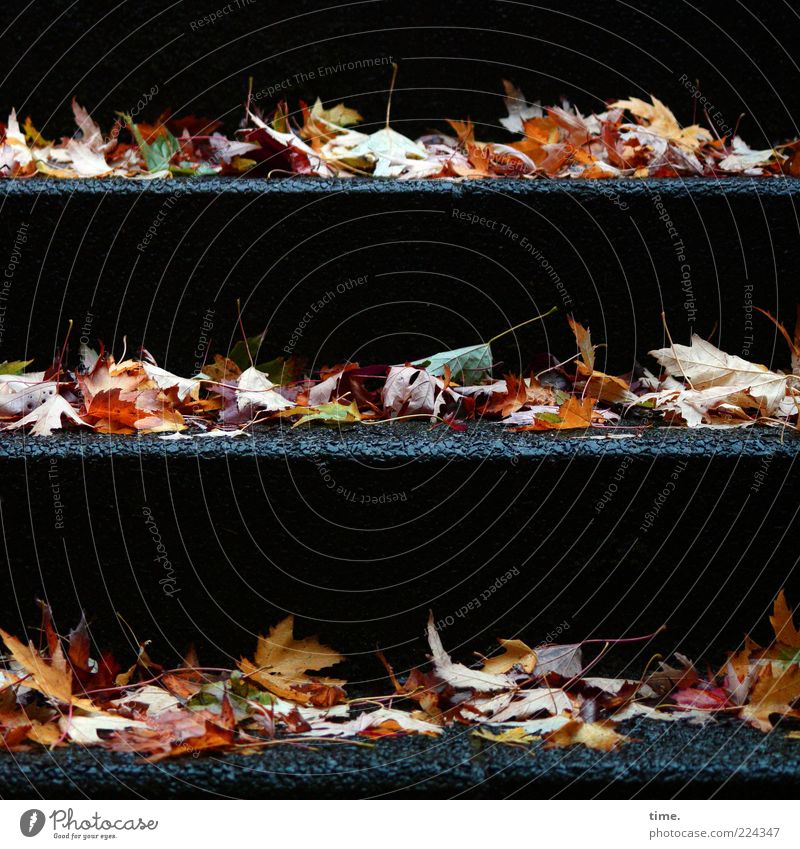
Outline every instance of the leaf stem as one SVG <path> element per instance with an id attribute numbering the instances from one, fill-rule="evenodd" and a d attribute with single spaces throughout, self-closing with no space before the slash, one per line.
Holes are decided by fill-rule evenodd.
<path id="1" fill-rule="evenodd" d="M 557 306 L 553 306 L 548 312 L 536 316 L 512 327 L 505 330 L 493 337 L 484 344 L 490 345 L 497 340 L 508 334 L 513 332 L 527 325 L 545 318 L 557 311 Z"/>
<path id="2" fill-rule="evenodd" d="M 393 72 L 392 74 L 386 111 L 386 117 L 385 128 L 389 130 L 390 122 L 390 118 L 392 102 L 392 99 L 399 67 L 397 63 L 392 63 Z"/>

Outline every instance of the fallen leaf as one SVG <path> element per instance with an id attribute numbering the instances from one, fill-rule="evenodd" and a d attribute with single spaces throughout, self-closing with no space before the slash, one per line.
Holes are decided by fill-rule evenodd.
<path id="1" fill-rule="evenodd" d="M 794 624 L 791 610 L 787 604 L 784 591 L 781 589 L 774 603 L 774 609 L 773 613 L 770 617 L 770 622 L 773 628 L 777 642 L 792 648 L 800 649 L 800 634 Z"/>
<path id="2" fill-rule="evenodd" d="M 752 397 L 767 416 L 775 411 L 786 394 L 787 377 L 770 371 L 765 366 L 750 362 L 740 357 L 727 354 L 697 335 L 693 335 L 690 346 L 676 344 L 670 347 L 649 352 L 670 375 L 686 379 L 695 390 L 723 387 L 732 387 L 738 393 L 744 393 Z"/>
<path id="3" fill-rule="evenodd" d="M 501 640 L 497 640 L 503 648 L 502 652 L 485 660 L 483 667 L 483 671 L 493 674 L 505 673 L 516 667 L 527 673 L 532 673 L 536 665 L 537 659 L 536 652 L 520 640 Z"/>
<path id="4" fill-rule="evenodd" d="M 26 687 L 39 691 L 45 696 L 58 702 L 91 712 L 98 710 L 90 700 L 73 696 L 73 676 L 62 655 L 49 659 L 42 657 L 30 642 L 27 646 L 0 628 L 0 636 L 14 659 L 24 670 L 25 676 L 16 680 L 23 682 Z"/>
<path id="5" fill-rule="evenodd" d="M 561 727 L 545 735 L 545 748 L 549 749 L 558 748 L 565 748 L 575 745 L 583 745 L 589 748 L 605 752 L 609 752 L 626 742 L 631 742 L 631 738 L 619 734 L 614 728 L 614 723 L 609 721 L 600 721 L 588 723 L 576 719 L 568 722 Z"/>
<path id="6" fill-rule="evenodd" d="M 439 633 L 435 626 L 432 612 L 427 625 L 427 635 L 432 655 L 436 675 L 456 689 L 469 689 L 479 692 L 494 692 L 502 690 L 515 689 L 512 681 L 505 675 L 490 674 L 484 671 L 471 669 L 461 663 L 454 663 L 443 647 Z"/>
<path id="7" fill-rule="evenodd" d="M 242 373 L 237 384 L 236 397 L 239 410 L 251 406 L 270 411 L 283 410 L 293 406 L 290 402 L 274 391 L 275 385 L 268 379 L 268 375 L 251 366 Z"/>
<path id="8" fill-rule="evenodd" d="M 82 419 L 71 405 L 61 395 L 53 394 L 45 401 L 22 418 L 10 424 L 6 425 L 6 429 L 16 429 L 31 426 L 31 434 L 37 436 L 51 436 L 55 430 L 63 429 L 63 418 L 78 426 L 87 426 L 86 422 Z"/>
<path id="9" fill-rule="evenodd" d="M 800 711 L 795 706 L 800 698 L 800 667 L 794 664 L 784 669 L 775 667 L 771 664 L 763 668 L 746 704 L 741 709 L 741 716 L 749 724 L 763 731 L 770 731 L 774 726 L 770 718 L 774 715 L 800 717 Z"/>
<path id="10" fill-rule="evenodd" d="M 294 617 L 290 615 L 271 629 L 268 636 L 259 636 L 254 662 L 243 658 L 239 661 L 239 667 L 246 676 L 280 697 L 304 704 L 314 703 L 314 695 L 327 694 L 332 687 L 338 688 L 339 680 L 310 678 L 306 673 L 326 668 L 342 662 L 345 658 L 333 649 L 320 643 L 315 637 L 309 637 L 298 640 L 293 637 Z M 333 692 L 339 702 L 341 689 Z"/>

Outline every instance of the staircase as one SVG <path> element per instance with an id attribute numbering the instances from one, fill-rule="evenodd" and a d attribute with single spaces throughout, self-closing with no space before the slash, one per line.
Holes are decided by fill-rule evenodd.
<path id="1" fill-rule="evenodd" d="M 605 661 L 609 674 L 637 674 L 655 652 L 719 660 L 748 634 L 766 639 L 766 613 L 780 587 L 797 604 L 798 436 L 764 428 L 713 432 L 656 426 L 631 439 L 595 440 L 579 434 L 504 433 L 499 425 L 471 423 L 466 433 L 408 423 L 357 430 L 274 427 L 240 439 L 175 441 L 69 432 L 46 439 L 0 433 L 0 506 L 6 566 L 0 625 L 19 635 L 38 621 L 34 599 L 47 599 L 63 632 L 86 609 L 97 641 L 125 654 L 149 637 L 153 656 L 171 663 L 193 642 L 204 664 L 231 664 L 285 613 L 348 655 L 348 678 L 357 689 L 389 691 L 376 647 L 402 672 L 425 657 L 424 625 L 432 609 L 448 651 L 461 658 L 491 649 L 497 637 L 542 641 L 655 636 L 615 647 Z M 118 355 L 144 346 L 170 371 L 187 374 L 240 339 L 236 302 L 248 332 L 266 331 L 266 354 L 303 354 L 311 369 L 345 360 L 389 363 L 478 342 L 556 305 L 560 313 L 500 340 L 494 353 L 505 370 L 520 372 L 538 351 L 563 359 L 575 351 L 565 313 L 590 326 L 609 374 L 655 366 L 646 351 L 666 345 L 665 323 L 676 342 L 695 332 L 730 352 L 779 369 L 789 365 L 785 342 L 756 306 L 793 325 L 797 299 L 799 184 L 791 179 L 426 182 L 274 180 L 60 181 L 38 179 L 0 182 L 3 257 L 19 248 L 19 260 L 6 275 L 0 359 L 52 360 L 72 319 L 73 341 L 103 342 Z M 73 94 L 106 126 L 115 108 L 167 106 L 236 123 L 248 74 L 277 97 L 343 99 L 380 123 L 388 81 L 387 56 L 402 66 L 392 119 L 408 135 L 465 115 L 495 132 L 504 75 L 547 103 L 567 95 L 588 111 L 607 97 L 655 93 L 690 122 L 693 98 L 685 82 L 699 80 L 708 105 L 734 123 L 746 111 L 742 132 L 754 148 L 799 135 L 800 87 L 791 49 L 798 22 L 753 2 L 722 24 L 687 4 L 676 17 L 654 0 L 602 4 L 577 1 L 564 10 L 490 0 L 446 6 L 389 0 L 350 5 L 238 3 L 211 24 L 212 3 L 71 4 L 39 0 L 11 22 L 0 41 L 7 64 L 0 114 L 13 104 L 47 136 L 69 131 L 69 100 Z M 641 743 L 607 755 L 585 751 L 521 753 L 452 732 L 442 738 L 383 740 L 373 750 L 272 751 L 264 757 L 199 759 L 156 767 L 90 749 L 0 756 L 4 796 L 137 796 L 629 796 L 777 794 L 800 773 L 796 741 L 725 725 L 663 728 L 631 726 Z"/>

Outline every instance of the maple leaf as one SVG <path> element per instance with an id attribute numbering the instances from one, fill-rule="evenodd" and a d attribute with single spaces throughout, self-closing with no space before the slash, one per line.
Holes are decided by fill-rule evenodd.
<path id="1" fill-rule="evenodd" d="M 55 430 L 61 430 L 64 418 L 78 426 L 88 426 L 64 397 L 56 394 L 51 396 L 45 401 L 22 418 L 10 424 L 6 425 L 6 429 L 16 429 L 31 426 L 31 434 L 37 436 L 51 436 Z"/>
<path id="2" fill-rule="evenodd" d="M 20 374 L 14 372 L 0 374 L 0 416 L 14 417 L 27 414 L 46 402 L 58 393 L 58 382 L 44 379 L 44 372 Z"/>
<path id="3" fill-rule="evenodd" d="M 106 353 L 102 353 L 95 358 L 90 370 L 85 374 L 77 374 L 77 381 L 87 407 L 91 404 L 94 397 L 101 392 L 117 389 L 125 393 L 134 391 L 146 377 L 143 368 L 137 363 L 134 368 L 127 366 L 123 368 L 124 364 L 116 365 L 113 357 Z"/>
<path id="4" fill-rule="evenodd" d="M 314 407 L 292 407 L 275 415 L 280 416 L 287 416 L 302 415 L 292 426 L 296 427 L 317 421 L 323 424 L 351 424 L 362 420 L 362 417 L 354 401 L 347 405 L 334 401 L 318 405 Z"/>
<path id="5" fill-rule="evenodd" d="M 556 715 L 573 710 L 573 704 L 566 692 L 559 688 L 537 687 L 499 696 L 486 700 L 473 700 L 470 704 L 489 717 L 488 721 L 499 724 L 524 719 L 542 713 Z"/>
<path id="6" fill-rule="evenodd" d="M 433 413 L 437 391 L 444 387 L 443 381 L 422 369 L 409 366 L 391 366 L 387 375 L 382 394 L 384 410 L 391 415 L 395 416 Z"/>
<path id="7" fill-rule="evenodd" d="M 800 649 L 800 634 L 794 624 L 791 610 L 787 604 L 784 591 L 781 590 L 774 602 L 774 609 L 773 613 L 770 617 L 770 622 L 773 628 L 777 642 L 792 648 Z"/>
<path id="8" fill-rule="evenodd" d="M 309 109 L 304 102 L 301 105 L 303 113 L 304 123 L 299 133 L 302 138 L 307 139 L 317 151 L 321 147 L 322 143 L 330 140 L 343 133 L 344 129 L 364 120 L 357 110 L 347 107 L 342 102 L 328 109 L 324 109 L 321 101 L 318 97 L 313 106 Z"/>
<path id="9" fill-rule="evenodd" d="M 442 727 L 424 719 L 417 718 L 405 711 L 382 707 L 374 711 L 363 713 L 346 722 L 327 721 L 315 722 L 305 736 L 316 737 L 362 736 L 370 738 L 377 738 L 389 736 L 397 736 L 410 733 L 428 736 L 437 736 L 443 733 Z"/>
<path id="10" fill-rule="evenodd" d="M 578 363 L 578 372 L 587 378 L 585 394 L 612 404 L 636 402 L 637 398 L 630 390 L 629 384 L 620 378 L 608 375 L 595 369 L 595 347 L 592 343 L 590 331 L 568 315 L 568 322 L 572 330 L 579 348 L 581 359 Z"/>
<path id="11" fill-rule="evenodd" d="M 252 366 L 240 374 L 237 385 L 236 394 L 237 404 L 240 411 L 249 406 L 260 408 L 269 411 L 285 410 L 293 405 L 274 390 L 276 385 L 268 379 L 268 375 Z"/>
<path id="12" fill-rule="evenodd" d="M 113 732 L 125 729 L 147 729 L 148 725 L 142 721 L 106 713 L 98 714 L 86 716 L 75 715 L 61 718 L 56 728 L 73 742 L 82 745 L 95 745 L 101 743 L 105 736 Z"/>
<path id="13" fill-rule="evenodd" d="M 694 334 L 690 346 L 676 344 L 669 347 L 649 352 L 670 375 L 686 379 L 695 391 L 723 387 L 730 388 L 730 394 L 750 396 L 764 413 L 769 415 L 775 412 L 786 395 L 787 376 L 775 373 L 763 366 L 726 353 Z"/>
<path id="14" fill-rule="evenodd" d="M 800 699 L 800 668 L 796 663 L 784 669 L 769 663 L 762 670 L 757 681 L 750 694 L 748 703 L 741 708 L 741 717 L 749 724 L 763 731 L 770 731 L 774 727 L 770 717 L 774 715 L 800 717 L 800 711 L 795 707 Z"/>
<path id="15" fill-rule="evenodd" d="M 507 117 L 499 119 L 501 124 L 511 133 L 524 133 L 524 122 L 534 118 L 541 118 L 544 114 L 540 103 L 528 103 L 523 92 L 511 82 L 504 79 L 503 84 L 505 92 L 504 102 L 507 112 Z"/>
<path id="16" fill-rule="evenodd" d="M 25 686 L 38 691 L 47 697 L 59 702 L 92 712 L 98 710 L 90 700 L 73 696 L 73 677 L 59 645 L 53 657 L 49 659 L 42 657 L 30 641 L 27 646 L 1 628 L 0 635 L 14 660 L 20 665 L 25 673 L 25 677 L 16 679 L 23 682 Z"/>
<path id="17" fill-rule="evenodd" d="M 505 673 L 516 667 L 529 674 L 533 672 L 537 661 L 536 651 L 528 646 L 521 640 L 507 640 L 499 639 L 498 641 L 503 648 L 502 652 L 485 660 L 483 667 L 483 671 L 494 674 Z"/>
<path id="18" fill-rule="evenodd" d="M 494 743 L 515 746 L 525 746 L 542 739 L 542 735 L 558 730 L 571 721 L 569 716 L 556 715 L 522 722 L 512 727 L 496 732 L 484 727 L 479 728 L 472 732 L 473 736 Z"/>
<path id="19" fill-rule="evenodd" d="M 485 414 L 498 414 L 504 418 L 508 418 L 524 407 L 537 406 L 552 406 L 555 401 L 555 395 L 550 387 L 541 385 L 535 377 L 531 377 L 526 380 L 509 373 L 504 380 L 488 386 L 466 387 L 460 387 L 456 390 L 458 394 L 479 393 L 491 390 L 491 397 L 486 403 L 480 406 L 480 413 Z"/>
<path id="20" fill-rule="evenodd" d="M 348 159 L 364 162 L 366 167 L 373 165 L 373 175 L 377 177 L 399 176 L 405 169 L 416 166 L 416 161 L 428 160 L 428 151 L 423 147 L 388 126 L 372 134 L 348 151 Z"/>
<path id="21" fill-rule="evenodd" d="M 0 164 L 7 166 L 11 176 L 27 176 L 35 170 L 32 154 L 20 129 L 15 110 L 12 109 L 7 122 L 3 146 L 3 155 L 0 159 Z"/>
<path id="22" fill-rule="evenodd" d="M 435 674 L 448 684 L 457 689 L 466 689 L 478 692 L 495 692 L 501 690 L 515 689 L 513 682 L 506 675 L 492 674 L 484 671 L 472 669 L 460 663 L 454 663 L 443 647 L 439 633 L 435 626 L 432 612 L 427 623 L 427 636 L 431 651 Z"/>
<path id="23" fill-rule="evenodd" d="M 659 669 L 651 673 L 644 682 L 660 694 L 665 694 L 675 687 L 680 689 L 694 686 L 699 680 L 699 676 L 693 662 L 683 654 L 676 653 L 675 657 L 682 664 L 680 668 L 672 667 L 663 661 L 659 662 Z"/>
<path id="24" fill-rule="evenodd" d="M 42 148 L 33 148 L 33 158 L 38 171 L 46 176 L 62 179 L 91 178 L 97 178 L 110 175 L 113 171 L 113 167 L 108 164 L 104 155 L 85 142 L 75 139 L 70 139 L 64 147 L 49 146 Z"/>
<path id="25" fill-rule="evenodd" d="M 178 399 L 183 402 L 189 398 L 198 399 L 201 382 L 198 378 L 181 378 L 153 364 L 144 362 L 141 366 L 148 378 L 159 388 L 163 390 L 176 389 Z"/>
<path id="26" fill-rule="evenodd" d="M 33 360 L 7 361 L 8 360 L 0 362 L 0 374 L 7 375 L 19 375 L 23 372 L 25 368 L 33 362 Z"/>
<path id="27" fill-rule="evenodd" d="M 259 636 L 254 662 L 242 657 L 238 666 L 247 677 L 279 696 L 303 704 L 313 703 L 314 697 L 332 687 L 336 687 L 343 682 L 331 679 L 320 680 L 309 677 L 306 673 L 326 668 L 344 661 L 344 656 L 319 642 L 315 637 L 308 637 L 298 640 L 293 637 L 294 617 L 290 614 L 277 625 L 271 628 L 268 636 Z"/>
<path id="28" fill-rule="evenodd" d="M 560 406 L 556 414 L 541 413 L 536 415 L 532 424 L 511 428 L 515 431 L 544 430 L 561 430 L 584 429 L 591 427 L 596 420 L 594 409 L 596 401 L 592 398 L 585 398 L 581 400 L 571 395 L 565 403 Z"/>
<path id="29" fill-rule="evenodd" d="M 778 164 L 784 161 L 786 157 L 773 148 L 762 150 L 752 150 L 739 136 L 735 136 L 732 141 L 731 150 L 717 165 L 719 169 L 729 172 L 746 172 L 751 173 L 755 170 L 760 173 L 774 163 Z"/>
<path id="30" fill-rule="evenodd" d="M 153 433 L 179 431 L 186 428 L 183 416 L 154 390 L 145 390 L 123 394 L 119 388 L 101 391 L 93 397 L 86 414 L 95 420 L 95 427 L 99 432 L 118 433 Z"/>
<path id="31" fill-rule="evenodd" d="M 545 749 L 564 748 L 574 745 L 582 745 L 592 749 L 609 752 L 626 742 L 630 742 L 631 738 L 619 734 L 614 728 L 614 723 L 610 721 L 600 721 L 588 723 L 576 719 L 568 722 L 561 727 L 545 735 Z"/>
<path id="32" fill-rule="evenodd" d="M 704 143 L 712 140 L 711 134 L 708 130 L 697 125 L 692 125 L 682 129 L 674 114 L 657 98 L 651 96 L 651 103 L 635 98 L 613 102 L 609 107 L 613 109 L 625 109 L 633 115 L 651 132 L 663 138 L 691 151 L 695 151 Z"/>

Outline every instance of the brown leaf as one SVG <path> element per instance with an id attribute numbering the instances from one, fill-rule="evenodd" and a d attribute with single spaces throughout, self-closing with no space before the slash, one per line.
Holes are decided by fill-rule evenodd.
<path id="1" fill-rule="evenodd" d="M 792 612 L 788 606 L 783 589 L 781 590 L 774 603 L 774 611 L 770 619 L 775 635 L 777 642 L 793 648 L 800 648 L 800 635 L 793 621 Z"/>
<path id="2" fill-rule="evenodd" d="M 90 711 L 98 710 L 90 700 L 73 696 L 72 687 L 72 674 L 58 648 L 59 654 L 48 660 L 38 653 L 31 642 L 27 646 L 0 628 L 0 635 L 15 661 L 24 669 L 27 674 L 23 682 L 25 686 L 36 690 L 48 697 L 65 704 L 71 704 L 75 707 Z"/>

